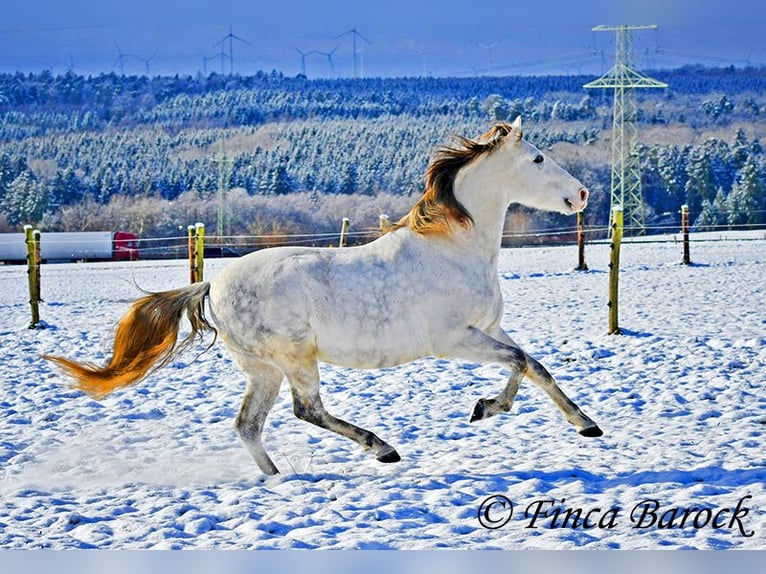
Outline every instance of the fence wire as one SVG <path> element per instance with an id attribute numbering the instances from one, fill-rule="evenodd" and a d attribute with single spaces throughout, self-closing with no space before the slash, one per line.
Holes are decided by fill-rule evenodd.
<path id="1" fill-rule="evenodd" d="M 250 235 L 205 235 L 205 250 L 207 256 L 236 256 L 267 247 L 280 246 L 338 246 L 341 232 L 260 234 Z M 502 235 L 502 245 L 508 247 L 519 246 L 568 245 L 577 243 L 577 226 L 566 226 L 526 231 L 508 231 Z M 712 226 L 690 230 L 689 242 L 766 240 L 766 226 L 747 224 Z M 140 259 L 182 258 L 188 255 L 188 235 L 133 239 L 138 245 Z M 623 243 L 656 243 L 681 241 L 681 227 L 677 225 L 654 225 L 641 228 L 628 226 L 623 227 Z M 587 243 L 596 244 L 610 241 L 610 227 L 605 225 L 583 226 L 583 234 Z M 377 227 L 362 230 L 348 231 L 345 236 L 351 245 L 369 242 L 380 236 L 382 232 Z M 741 231 L 758 232 L 746 237 L 726 234 Z M 11 240 L 10 236 L 6 239 L 0 233 L 0 247 Z"/>

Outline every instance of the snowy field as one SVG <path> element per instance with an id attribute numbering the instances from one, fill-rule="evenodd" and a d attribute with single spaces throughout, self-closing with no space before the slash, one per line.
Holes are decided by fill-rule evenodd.
<path id="1" fill-rule="evenodd" d="M 549 368 L 564 390 L 605 430 L 602 439 L 582 438 L 564 420 L 544 393 L 525 380 L 511 413 L 470 425 L 468 421 L 477 399 L 496 395 L 505 384 L 506 373 L 500 366 L 427 359 L 393 369 L 366 372 L 323 366 L 324 399 L 330 411 L 376 432 L 403 455 L 400 464 L 383 465 L 350 441 L 295 419 L 286 384 L 266 426 L 265 445 L 284 474 L 264 478 L 239 442 L 233 427 L 245 381 L 220 343 L 202 354 L 191 352 L 142 383 L 97 402 L 64 386 L 64 379 L 38 356 L 43 352 L 102 363 L 110 353 L 112 327 L 138 293 L 133 282 L 151 291 L 171 288 L 189 281 L 185 261 L 49 265 L 43 268 L 41 315 L 49 328 L 29 331 L 25 267 L 0 266 L 0 548 L 147 548 L 532 549 L 764 549 L 766 541 L 766 241 L 731 241 L 692 244 L 693 267 L 680 266 L 681 246 L 673 243 L 623 246 L 621 282 L 621 336 L 606 336 L 608 245 L 588 245 L 589 272 L 575 272 L 576 246 L 503 250 L 498 270 L 506 301 L 505 327 L 514 339 Z M 205 271 L 210 278 L 226 261 L 209 260 Z"/>

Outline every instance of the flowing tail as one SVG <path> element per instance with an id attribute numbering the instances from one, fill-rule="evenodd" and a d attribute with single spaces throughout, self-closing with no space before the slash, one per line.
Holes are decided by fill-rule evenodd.
<path id="1" fill-rule="evenodd" d="M 112 357 L 108 365 L 102 367 L 92 364 L 82 364 L 60 357 L 44 355 L 45 359 L 55 362 L 68 374 L 76 380 L 76 387 L 95 398 L 100 399 L 118 388 L 132 385 L 145 377 L 153 366 L 158 369 L 165 365 L 197 339 L 201 339 L 205 330 L 216 330 L 204 316 L 204 300 L 210 290 L 210 283 L 202 282 L 175 290 L 150 294 L 136 301 L 117 326 Z M 191 326 L 191 333 L 176 346 L 180 322 L 185 311 Z"/>

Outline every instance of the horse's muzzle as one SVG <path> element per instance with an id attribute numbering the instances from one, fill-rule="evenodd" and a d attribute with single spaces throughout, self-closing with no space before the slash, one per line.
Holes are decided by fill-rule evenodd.
<path id="1" fill-rule="evenodd" d="M 589 195 L 588 191 L 584 186 L 575 195 L 564 199 L 565 203 L 570 207 L 573 213 L 579 212 L 585 209 Z"/>

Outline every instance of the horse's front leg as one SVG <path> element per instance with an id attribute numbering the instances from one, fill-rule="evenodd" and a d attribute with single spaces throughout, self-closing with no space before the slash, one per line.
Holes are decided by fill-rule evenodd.
<path id="1" fill-rule="evenodd" d="M 511 373 L 504 389 L 497 397 L 489 399 L 479 399 L 469 420 L 473 422 L 487 418 L 499 413 L 510 411 L 521 381 L 525 375 L 534 383 L 546 392 L 567 420 L 577 428 L 578 432 L 584 436 L 593 437 L 601 436 L 603 433 L 596 423 L 581 411 L 579 407 L 564 394 L 548 371 L 537 361 L 524 352 L 505 332 L 498 328 L 491 336 L 476 328 L 470 327 L 456 349 L 456 354 L 467 359 L 504 364 L 510 368 Z"/>

